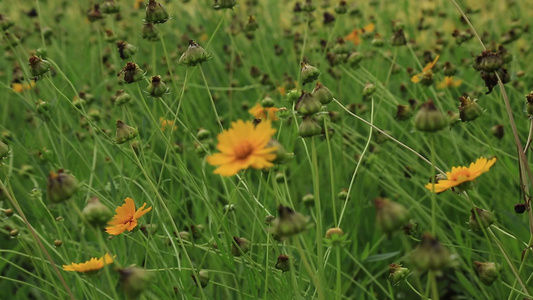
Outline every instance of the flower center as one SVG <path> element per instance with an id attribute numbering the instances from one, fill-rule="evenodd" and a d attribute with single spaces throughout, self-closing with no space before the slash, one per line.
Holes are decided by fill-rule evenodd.
<path id="1" fill-rule="evenodd" d="M 237 158 L 237 159 L 242 160 L 248 157 L 253 151 L 254 150 L 251 144 L 247 141 L 244 141 L 234 147 L 234 153 Z"/>
<path id="2" fill-rule="evenodd" d="M 466 169 L 455 172 L 451 177 L 451 180 L 456 181 L 457 181 L 459 177 L 463 176 L 469 178 L 471 174 L 470 175 L 470 170 Z"/>

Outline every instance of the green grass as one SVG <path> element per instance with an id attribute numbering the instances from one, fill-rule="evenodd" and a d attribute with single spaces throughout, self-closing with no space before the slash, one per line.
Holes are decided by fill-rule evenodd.
<path id="1" fill-rule="evenodd" d="M 140 299 L 521 299 L 533 296 L 532 242 L 533 213 L 516 214 L 513 206 L 527 199 L 532 183 L 525 167 L 520 168 L 513 126 L 523 147 L 531 134 L 531 120 L 525 111 L 526 95 L 531 89 L 531 31 L 522 32 L 533 9 L 527 1 L 457 2 L 475 29 L 461 21 L 461 12 L 453 1 L 357 1 L 358 14 L 335 14 L 336 1 L 312 1 L 317 8 L 310 20 L 305 13 L 292 13 L 295 1 L 239 1 L 234 10 L 214 10 L 212 1 L 165 1 L 172 19 L 158 26 L 162 39 L 153 43 L 140 38 L 145 9 L 135 10 L 132 1 L 120 1 L 120 19 L 113 14 L 94 22 L 86 21 L 87 1 L 6 1 L 0 3 L 1 12 L 16 23 L 6 31 L 22 41 L 15 46 L 2 39 L 0 121 L 1 140 L 10 146 L 10 154 L 0 162 L 0 229 L 0 286 L 8 299 L 121 299 L 125 297 L 117 270 L 134 264 L 150 273 L 150 282 Z M 216 152 L 217 135 L 237 120 L 253 120 L 247 110 L 269 94 L 277 107 L 287 107 L 289 114 L 273 124 L 276 139 L 295 157 L 287 163 L 267 170 L 249 169 L 229 178 L 216 175 L 205 157 Z M 297 128 L 302 119 L 276 87 L 289 87 L 299 80 L 302 59 L 322 71 L 319 80 L 333 92 L 335 100 L 322 109 L 339 115 L 325 120 L 329 134 L 300 139 Z M 421 103 L 433 98 L 439 110 L 458 112 L 458 97 L 466 93 L 485 110 L 474 122 L 459 122 L 435 133 L 416 131 L 413 119 L 401 122 L 395 118 L 397 106 L 415 98 Z M 158 232 L 147 236 L 138 230 L 112 237 L 101 228 L 93 228 L 80 213 L 93 195 L 113 211 L 130 196 L 138 207 L 144 203 L 154 208 L 139 220 L 139 225 L 156 224 Z M 486 85 L 471 64 L 484 48 L 475 36 L 459 45 L 451 32 L 476 29 L 486 47 L 495 50 L 512 27 L 521 32 L 517 40 L 504 45 L 513 60 L 506 63 L 512 81 L 486 95 Z M 451 191 L 435 195 L 424 187 L 433 174 L 469 164 L 481 156 L 499 158 L 495 166 L 476 180 L 475 188 L 459 195 Z M 372 22 L 385 43 L 381 48 L 372 43 L 373 35 L 363 36 L 358 47 L 347 41 L 346 46 L 363 54 L 359 68 L 343 63 L 331 67 L 326 57 L 338 39 Z M 417 231 L 408 236 L 400 229 L 388 235 L 377 229 L 374 200 L 384 196 L 407 208 Z M 417 270 L 411 253 L 426 232 L 431 232 L 454 257 L 450 266 L 434 271 Z M 277 214 L 278 205 L 288 206 L 310 218 L 307 230 L 281 242 L 274 239 L 264 218 Z M 34 88 L 17 94 L 11 87 L 14 66 L 21 66 L 25 83 L 31 81 L 27 59 L 39 48 L 45 49 L 53 70 L 38 79 Z M 67 170 L 81 182 L 78 192 L 65 203 L 51 204 L 47 195 L 47 174 L 62 168 Z M 114 262 L 93 276 L 63 271 L 61 266 L 102 256 L 107 252 L 116 256 Z M 178 61 L 191 39 L 197 41 L 214 58 L 196 67 L 179 66 Z M 474 261 L 491 261 L 502 265 L 500 276 L 490 287 L 482 284 L 474 268 Z M 473 205 L 493 212 L 497 221 L 483 231 L 471 231 L 468 222 Z M 146 80 L 119 86 L 116 74 L 131 60 L 146 72 Z M 410 79 L 427 63 L 426 50 L 431 59 L 440 54 L 432 86 L 412 83 Z M 119 39 L 139 47 L 133 59 L 121 61 L 115 44 L 105 41 L 104 29 L 111 29 Z M 462 85 L 456 88 L 437 89 L 446 60 L 456 66 Z M 137 138 L 124 144 L 115 144 L 115 122 L 119 119 L 140 130 Z M 146 92 L 150 76 L 162 75 L 170 93 L 155 99 Z M 340 226 L 348 239 L 341 247 L 332 247 L 324 240 L 327 229 Z M 392 21 L 400 21 L 410 44 L 391 47 Z M 392 286 L 388 264 L 400 263 L 411 271 L 398 285 Z M 251 250 L 240 256 L 232 255 L 233 236 L 250 240 Z M 132 95 L 132 102 L 119 107 L 110 100 L 119 88 Z M 241 28 L 253 14 L 259 26 L 250 40 Z M 290 256 L 291 270 L 284 273 L 274 267 L 280 254 Z M 72 104 L 80 91 L 93 96 L 93 101 L 77 108 Z M 199 270 L 208 270 L 210 281 L 203 289 L 195 286 Z M 252 66 L 269 76 L 271 86 L 250 75 Z M 502 123 L 505 133 L 501 140 L 493 135 L 491 127 Z M 201 236 L 184 238 L 178 232 L 189 232 L 201 225 Z M 363 97 L 365 84 L 372 83 L 378 88 L 372 96 Z M 36 104 L 38 98 L 51 106 L 47 114 L 40 113 Z M 176 122 L 177 130 L 161 127 L 160 117 Z M 322 15 L 327 11 L 335 16 L 334 22 L 325 26 Z M 209 132 L 209 138 L 199 140 L 197 133 L 202 128 Z M 509 101 L 514 123 L 508 117 L 504 101 Z M 345 201 L 337 196 L 343 189 L 348 192 Z M 280 56 L 275 54 L 275 44 L 284 50 Z M 418 28 L 422 15 L 427 29 Z M 308 194 L 315 195 L 311 202 L 302 200 Z M 310 93 L 313 82 L 302 87 Z M 34 8 L 38 17 L 27 15 Z M 321 41 L 329 42 L 326 50 Z"/>

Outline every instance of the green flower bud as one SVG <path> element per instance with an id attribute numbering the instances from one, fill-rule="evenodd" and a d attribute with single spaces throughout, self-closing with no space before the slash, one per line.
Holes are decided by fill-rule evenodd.
<path id="1" fill-rule="evenodd" d="M 296 102 L 300 97 L 301 94 L 300 94 L 298 90 L 291 90 L 286 94 L 286 98 L 287 102 L 292 103 Z"/>
<path id="2" fill-rule="evenodd" d="M 364 88 L 363 91 L 363 96 L 367 97 L 372 95 L 377 89 L 377 87 L 372 83 L 367 83 Z"/>
<path id="3" fill-rule="evenodd" d="M 395 231 L 399 229 L 409 221 L 410 217 L 409 211 L 402 205 L 398 203 L 393 202 L 386 198 L 378 198 L 380 197 L 374 199 L 374 205 L 376 209 L 376 224 L 379 229 L 385 233 L 389 235 Z"/>
<path id="4" fill-rule="evenodd" d="M 19 231 L 16 229 L 14 229 L 10 231 L 9 235 L 13 238 L 17 237 L 19 235 Z"/>
<path id="5" fill-rule="evenodd" d="M 277 183 L 281 183 L 285 182 L 286 178 L 285 174 L 281 172 L 277 172 L 275 175 L 275 180 Z"/>
<path id="6" fill-rule="evenodd" d="M 100 6 L 99 4 L 95 4 L 91 6 L 87 13 L 87 17 L 90 22 L 93 22 L 105 18 L 100 10 Z"/>
<path id="7" fill-rule="evenodd" d="M 357 52 L 353 52 L 348 55 L 347 62 L 350 67 L 358 67 L 360 63 L 363 59 L 364 57 L 361 53 Z"/>
<path id="8" fill-rule="evenodd" d="M 31 75 L 36 77 L 42 75 L 50 70 L 50 62 L 49 62 L 38 57 L 34 55 L 29 58 L 29 63 L 30 71 Z"/>
<path id="9" fill-rule="evenodd" d="M 477 208 L 471 210 L 471 215 L 469 221 L 470 228 L 475 231 L 481 230 L 483 228 L 487 228 L 495 222 L 495 219 L 492 213 L 492 212 L 479 208 L 475 207 Z"/>
<path id="10" fill-rule="evenodd" d="M 456 112 L 453 112 L 449 110 L 448 109 L 447 114 L 449 125 L 450 127 L 454 125 L 460 121 L 460 114 Z"/>
<path id="11" fill-rule="evenodd" d="M 334 9 L 337 14 L 345 14 L 347 11 L 347 6 L 346 1 L 342 0 L 337 4 L 336 4 Z"/>
<path id="12" fill-rule="evenodd" d="M 319 75 L 321 74 L 319 70 L 315 67 L 308 64 L 302 61 L 301 66 L 301 76 L 302 84 L 304 85 L 308 83 L 312 82 L 318 79 Z"/>
<path id="13" fill-rule="evenodd" d="M 299 136 L 303 138 L 310 137 L 321 134 L 322 132 L 322 127 L 317 123 L 315 119 L 310 116 L 306 116 L 303 120 L 299 127 L 298 132 Z"/>
<path id="14" fill-rule="evenodd" d="M 120 277 L 120 281 L 124 291 L 127 298 L 135 298 L 139 297 L 142 293 L 144 291 L 149 287 L 152 275 L 145 270 L 132 265 L 132 266 L 122 269 L 118 270 Z"/>
<path id="15" fill-rule="evenodd" d="M 92 225 L 97 227 L 100 226 L 105 226 L 110 219 L 112 218 L 113 214 L 111 210 L 105 205 L 100 202 L 98 197 L 95 196 L 89 199 L 87 204 L 82 211 L 82 214 L 86 221 Z"/>
<path id="16" fill-rule="evenodd" d="M 377 33 L 374 36 L 374 37 L 371 42 L 372 45 L 376 47 L 383 47 L 384 45 L 384 41 L 382 36 Z"/>
<path id="17" fill-rule="evenodd" d="M 306 207 L 310 207 L 314 206 L 315 202 L 315 196 L 313 194 L 309 193 L 302 197 L 302 202 Z"/>
<path id="18" fill-rule="evenodd" d="M 321 109 L 322 105 L 314 96 L 312 93 L 308 93 L 302 90 L 302 93 L 295 106 L 296 110 L 301 114 L 306 116 L 311 115 L 316 113 Z"/>
<path id="19" fill-rule="evenodd" d="M 443 246 L 429 233 L 425 233 L 422 237 L 421 243 L 412 251 L 410 256 L 411 262 L 417 269 L 424 270 L 440 270 L 450 265 L 450 260 L 451 260 L 449 251 Z"/>
<path id="20" fill-rule="evenodd" d="M 409 269 L 403 267 L 399 264 L 394 264 L 394 263 L 389 265 L 390 275 L 388 276 L 392 278 L 393 285 L 397 285 L 406 278 L 409 273 Z"/>
<path id="21" fill-rule="evenodd" d="M 271 232 L 276 236 L 281 238 L 285 238 L 297 234 L 306 230 L 309 219 L 308 217 L 305 217 L 301 214 L 288 207 L 280 205 L 278 208 L 278 217 L 272 221 L 272 227 Z"/>
<path id="22" fill-rule="evenodd" d="M 153 23 L 164 23 L 171 18 L 165 7 L 160 3 L 155 0 L 149 0 L 149 2 L 147 6 L 146 5 L 145 17 L 144 21 L 146 22 Z"/>
<path id="23" fill-rule="evenodd" d="M 261 106 L 265 108 L 274 107 L 275 103 L 273 99 L 271 97 L 267 96 L 265 98 L 261 100 Z"/>
<path id="24" fill-rule="evenodd" d="M 114 97 L 114 103 L 119 106 L 130 102 L 132 98 L 130 94 L 126 93 L 123 89 L 121 89 L 117 91 Z"/>
<path id="25" fill-rule="evenodd" d="M 396 118 L 397 120 L 404 121 L 409 119 L 414 114 L 410 105 L 398 105 L 397 107 Z"/>
<path id="26" fill-rule="evenodd" d="M 1 27 L 2 31 L 6 31 L 6 30 L 14 25 L 14 22 L 8 17 L 2 14 L 0 14 L 0 29 Z"/>
<path id="27" fill-rule="evenodd" d="M 62 240 L 57 239 L 55 240 L 54 241 L 54 246 L 58 248 L 62 246 L 63 244 Z"/>
<path id="28" fill-rule="evenodd" d="M 236 1 L 234 0 L 215 0 L 215 5 L 214 3 L 213 7 L 215 10 L 226 9 L 231 9 L 236 5 Z"/>
<path id="29" fill-rule="evenodd" d="M 473 66 L 476 70 L 480 71 L 482 70 L 488 72 L 492 72 L 497 70 L 501 68 L 503 64 L 503 59 L 498 53 L 492 52 L 489 50 L 485 50 L 487 51 L 483 51 L 481 55 L 477 56 L 474 62 Z"/>
<path id="30" fill-rule="evenodd" d="M 169 88 L 167 88 L 166 84 L 161 80 L 161 76 L 157 75 L 159 76 L 153 76 L 151 77 L 151 81 L 147 88 L 147 91 L 151 96 L 156 97 L 160 97 L 166 93 L 168 92 Z"/>
<path id="31" fill-rule="evenodd" d="M 241 256 L 241 255 L 246 253 L 250 250 L 251 246 L 251 244 L 249 240 L 245 238 L 233 237 L 233 241 L 231 251 L 234 256 Z"/>
<path id="32" fill-rule="evenodd" d="M 124 123 L 120 120 L 118 120 L 117 123 L 117 130 L 116 134 L 115 141 L 117 144 L 121 144 L 133 139 L 134 138 L 138 135 L 138 130 L 135 128 L 129 126 Z"/>
<path id="33" fill-rule="evenodd" d="M 226 213 L 230 212 L 234 212 L 236 208 L 234 204 L 228 204 L 223 207 L 223 212 Z"/>
<path id="34" fill-rule="evenodd" d="M 158 27 L 156 26 L 152 23 L 144 23 L 142 27 L 141 33 L 141 37 L 149 41 L 158 41 L 160 38 L 160 33 Z"/>
<path id="35" fill-rule="evenodd" d="M 204 226 L 201 224 L 197 224 L 199 225 L 191 225 L 190 228 L 190 232 L 192 235 L 194 239 L 198 239 L 202 237 L 203 236 Z"/>
<path id="36" fill-rule="evenodd" d="M 117 46 L 120 58 L 125 60 L 130 58 L 134 55 L 135 55 L 138 49 L 137 47 L 133 45 L 123 41 L 117 41 Z"/>
<path id="37" fill-rule="evenodd" d="M 290 270 L 290 259 L 288 255 L 287 255 L 282 254 L 278 256 L 277 261 L 275 265 L 275 268 L 282 271 L 282 272 L 286 272 Z"/>
<path id="38" fill-rule="evenodd" d="M 202 287 L 200 288 L 205 288 L 208 284 L 210 280 L 209 272 L 206 270 L 200 270 L 196 275 L 196 277 L 194 274 L 192 275 L 191 276 L 195 285 Z M 196 281 L 198 280 L 199 282 Z"/>
<path id="39" fill-rule="evenodd" d="M 191 240 L 191 234 L 187 231 L 182 231 L 178 233 L 179 238 L 180 238 L 185 241 L 187 241 Z"/>
<path id="40" fill-rule="evenodd" d="M 250 15 L 247 22 L 244 27 L 245 32 L 250 33 L 248 32 L 253 32 L 259 28 L 259 26 L 256 20 L 255 16 L 251 15 Z"/>
<path id="41" fill-rule="evenodd" d="M 140 227 L 140 231 L 147 237 L 152 236 L 154 236 L 158 229 L 158 225 L 156 224 L 145 224 Z"/>
<path id="42" fill-rule="evenodd" d="M 0 159 L 6 158 L 9 153 L 9 149 L 8 145 L 0 141 Z"/>
<path id="43" fill-rule="evenodd" d="M 481 282 L 486 285 L 489 286 L 491 285 L 498 279 L 501 268 L 500 264 L 499 264 L 492 262 L 484 262 L 474 261 L 474 266 Z"/>
<path id="44" fill-rule="evenodd" d="M 272 138 L 267 144 L 265 148 L 276 147 L 276 151 L 275 149 L 274 153 L 276 156 L 275 161 L 274 159 L 273 163 L 278 164 L 282 164 L 286 163 L 292 159 L 294 155 L 290 155 L 285 149 L 282 144 L 277 141 L 277 140 Z"/>
<path id="45" fill-rule="evenodd" d="M 128 62 L 118 75 L 119 76 L 119 80 L 120 82 L 124 82 L 128 84 L 142 80 L 144 77 L 144 72 L 136 63 L 132 62 Z"/>
<path id="46" fill-rule="evenodd" d="M 3 212 L 6 217 L 10 217 L 13 216 L 14 212 L 13 209 L 9 208 L 4 210 L 3 211 Z"/>
<path id="47" fill-rule="evenodd" d="M 38 99 L 36 103 L 36 109 L 39 114 L 44 115 L 48 115 L 50 108 L 50 107 L 49 103 L 44 101 L 40 99 Z"/>
<path id="48" fill-rule="evenodd" d="M 337 195 L 337 199 L 344 201 L 348 198 L 348 189 L 344 188 L 342 188 Z"/>
<path id="49" fill-rule="evenodd" d="M 336 43 L 332 49 L 333 54 L 341 55 L 343 55 L 338 57 L 344 57 L 343 53 L 344 54 L 348 54 L 350 51 L 350 47 L 348 46 L 343 38 L 339 38 Z"/>
<path id="50" fill-rule="evenodd" d="M 112 14 L 120 12 L 120 6 L 113 0 L 105 0 L 103 4 L 101 6 L 101 11 L 104 13 L 108 14 Z"/>
<path id="51" fill-rule="evenodd" d="M 394 46 L 403 46 L 407 43 L 405 35 L 403 31 L 404 30 L 400 28 L 394 33 L 391 41 L 391 45 Z"/>
<path id="52" fill-rule="evenodd" d="M 470 97 L 465 96 L 461 96 L 460 98 L 459 96 L 460 104 L 459 109 L 460 113 L 459 114 L 462 121 L 463 122 L 472 121 L 479 117 L 483 112 L 483 109 L 477 104 L 477 100 L 471 100 Z"/>
<path id="53" fill-rule="evenodd" d="M 448 125 L 448 118 L 441 111 L 437 109 L 432 99 L 422 104 L 420 108 L 415 117 L 415 129 L 426 132 L 435 132 L 440 130 L 444 128 Z"/>
<path id="54" fill-rule="evenodd" d="M 322 105 L 325 105 L 329 103 L 333 100 L 333 95 L 331 91 L 325 86 L 321 83 L 317 82 L 313 91 L 312 94 Z"/>
<path id="55" fill-rule="evenodd" d="M 347 242 L 347 235 L 344 235 L 344 231 L 340 228 L 334 227 L 336 228 L 331 228 L 326 231 L 326 236 L 324 242 L 326 247 L 340 247 L 344 246 Z"/>
<path id="56" fill-rule="evenodd" d="M 211 55 L 209 54 L 200 46 L 194 41 L 190 39 L 188 49 L 183 53 L 179 60 L 179 65 L 190 66 L 194 66 L 202 63 L 211 59 Z"/>
<path id="57" fill-rule="evenodd" d="M 211 134 L 210 131 L 207 130 L 203 128 L 200 128 L 197 133 L 196 136 L 198 140 L 205 140 L 209 138 Z"/>
<path id="58" fill-rule="evenodd" d="M 105 35 L 104 40 L 109 43 L 115 42 L 117 39 L 117 38 L 113 31 L 108 29 L 106 30 L 105 31 Z"/>
<path id="59" fill-rule="evenodd" d="M 73 196 L 78 189 L 79 186 L 78 181 L 75 177 L 70 174 L 66 173 L 63 169 L 59 169 L 56 173 L 50 172 L 48 179 L 47 186 L 47 193 L 49 200 L 53 203 L 59 203 L 68 200 L 72 196 Z"/>

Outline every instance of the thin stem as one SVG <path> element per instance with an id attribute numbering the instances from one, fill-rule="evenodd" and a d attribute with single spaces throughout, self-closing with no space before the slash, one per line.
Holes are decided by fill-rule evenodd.
<path id="1" fill-rule="evenodd" d="M 315 143 L 315 137 L 312 137 L 311 144 L 312 165 L 313 169 L 313 180 L 315 203 L 315 209 L 317 221 L 317 225 L 316 240 L 318 249 L 317 250 L 318 277 L 320 280 L 320 282 L 325 282 L 323 281 L 324 275 L 324 267 L 322 261 L 324 256 L 323 255 L 324 247 L 323 249 L 322 231 L 323 233 L 322 215 L 319 186 L 319 171 L 318 166 L 317 153 Z M 318 289 L 319 299 L 324 299 L 324 295 L 322 289 Z"/>
<path id="2" fill-rule="evenodd" d="M 212 107 L 216 117 L 221 130 L 223 130 L 224 129 L 222 125 L 221 121 L 216 108 L 213 97 L 208 85 L 207 80 L 204 73 L 202 66 L 199 67 L 203 80 L 206 88 L 208 92 L 211 102 Z"/>

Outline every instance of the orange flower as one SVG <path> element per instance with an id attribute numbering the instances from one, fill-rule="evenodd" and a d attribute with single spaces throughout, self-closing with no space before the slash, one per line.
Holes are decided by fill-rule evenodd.
<path id="1" fill-rule="evenodd" d="M 207 163 L 218 167 L 213 173 L 225 176 L 230 176 L 234 175 L 241 170 L 251 167 L 258 169 L 268 168 L 273 165 L 272 161 L 277 157 L 274 152 L 278 147 L 268 147 L 268 143 L 276 130 L 272 128 L 270 121 L 263 121 L 256 126 L 250 121 L 244 122 L 241 120 L 232 123 L 232 128 L 224 131 L 218 135 L 218 143 L 217 148 L 222 153 L 217 153 L 207 157 Z"/>
<path id="2" fill-rule="evenodd" d="M 125 200 L 125 204 L 116 208 L 116 214 L 113 219 L 107 224 L 112 226 L 106 227 L 106 232 L 112 235 L 118 235 L 126 230 L 131 231 L 137 226 L 137 219 L 144 215 L 152 209 L 152 207 L 145 209 L 146 203 L 144 203 L 136 212 L 134 201 L 129 196 Z"/>
<path id="3" fill-rule="evenodd" d="M 462 84 L 462 80 L 460 79 L 454 80 L 452 76 L 446 76 L 442 82 L 438 84 L 438 89 L 444 89 L 450 87 L 458 87 Z"/>
<path id="4" fill-rule="evenodd" d="M 258 102 L 254 107 L 249 110 L 249 113 L 253 115 L 256 119 L 267 120 L 276 121 L 280 119 L 276 116 L 276 112 L 280 109 L 274 107 L 270 107 L 266 108 L 262 107 Z"/>
<path id="5" fill-rule="evenodd" d="M 159 118 L 159 119 L 161 126 L 161 130 L 164 131 L 169 127 L 173 125 L 174 125 L 174 121 L 170 120 L 167 120 L 162 117 Z M 178 127 L 177 126 L 173 126 L 173 129 L 174 131 L 178 129 Z"/>
<path id="6" fill-rule="evenodd" d="M 440 57 L 440 55 L 437 55 L 433 62 L 428 63 L 423 69 L 422 72 L 412 77 L 411 80 L 414 83 L 419 83 L 425 73 L 431 73 L 432 68 L 433 68 Z"/>
<path id="7" fill-rule="evenodd" d="M 110 255 L 106 253 L 104 256 L 98 259 L 96 258 L 91 258 L 90 260 L 83 263 L 72 263 L 69 265 L 63 265 L 63 269 L 66 271 L 87 272 L 94 272 L 99 270 L 105 266 L 105 265 L 113 263 L 113 259 Z"/>
<path id="8" fill-rule="evenodd" d="M 471 163 L 469 167 L 460 166 L 458 167 L 452 167 L 451 172 L 446 172 L 447 179 L 439 180 L 436 184 L 428 183 L 425 187 L 433 192 L 433 187 L 435 193 L 439 193 L 444 191 L 450 188 L 458 186 L 464 183 L 473 181 L 482 174 L 488 171 L 492 165 L 494 165 L 497 160 L 496 156 L 490 160 L 485 159 L 487 158 L 480 157 L 475 163 Z"/>
<path id="9" fill-rule="evenodd" d="M 11 88 L 17 93 L 20 93 L 26 90 L 30 90 L 31 89 L 35 86 L 35 82 L 25 83 L 17 83 L 15 82 L 11 84 Z"/>
<path id="10" fill-rule="evenodd" d="M 344 38 L 345 41 L 352 41 L 356 46 L 360 44 L 361 40 L 360 35 L 366 32 L 372 32 L 375 30 L 375 26 L 373 23 L 369 23 L 364 27 L 360 29 L 356 28 L 350 33 L 346 36 Z"/>

